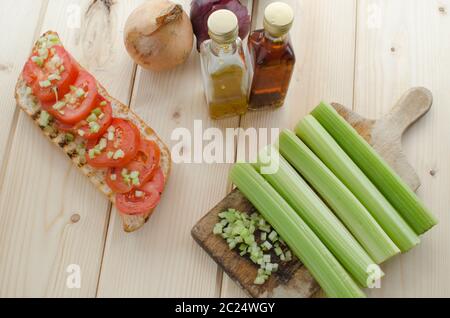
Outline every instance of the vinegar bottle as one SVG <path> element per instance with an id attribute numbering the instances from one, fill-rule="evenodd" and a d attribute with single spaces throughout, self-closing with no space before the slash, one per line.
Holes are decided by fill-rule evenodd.
<path id="1" fill-rule="evenodd" d="M 205 93 L 210 117 L 214 119 L 218 119 L 231 116 L 245 114 L 248 108 L 249 74 L 248 63 L 241 40 L 238 36 L 238 20 L 235 14 L 231 11 L 223 9 L 215 11 L 211 14 L 208 20 L 208 28 L 210 39 L 203 42 L 200 49 L 202 72 Z"/>
<path id="2" fill-rule="evenodd" d="M 295 56 L 288 32 L 293 24 L 294 14 L 290 6 L 285 3 L 279 2 L 274 2 L 266 7 L 264 15 L 264 29 L 254 31 L 249 38 L 248 44 L 253 71 L 253 76 L 249 100 L 249 109 L 256 110 L 281 107 L 284 103 L 294 68 L 295 62 Z"/>

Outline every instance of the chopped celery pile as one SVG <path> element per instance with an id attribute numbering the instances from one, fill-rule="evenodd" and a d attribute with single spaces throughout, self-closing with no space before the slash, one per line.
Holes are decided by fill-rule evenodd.
<path id="1" fill-rule="evenodd" d="M 213 233 L 217 235 L 221 235 L 227 242 L 230 249 L 238 249 L 241 256 L 248 255 L 252 262 L 259 265 L 258 273 L 253 284 L 264 284 L 266 280 L 270 277 L 272 273 L 277 271 L 279 266 L 280 261 L 288 261 L 292 260 L 292 253 L 278 234 L 265 220 L 260 214 L 254 213 L 250 215 L 233 209 L 229 209 L 218 214 L 221 221 L 214 226 Z"/>

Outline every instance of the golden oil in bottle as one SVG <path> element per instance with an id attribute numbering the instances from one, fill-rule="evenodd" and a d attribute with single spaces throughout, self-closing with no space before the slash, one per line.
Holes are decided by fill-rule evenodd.
<path id="1" fill-rule="evenodd" d="M 205 93 L 209 111 L 210 117 L 214 119 L 218 119 L 231 116 L 244 114 L 248 108 L 249 73 L 246 55 L 245 55 L 242 43 L 238 36 L 238 20 L 234 13 L 228 10 L 217 10 L 209 16 L 208 23 L 209 34 L 211 39 L 203 42 L 200 49 L 203 80 Z"/>

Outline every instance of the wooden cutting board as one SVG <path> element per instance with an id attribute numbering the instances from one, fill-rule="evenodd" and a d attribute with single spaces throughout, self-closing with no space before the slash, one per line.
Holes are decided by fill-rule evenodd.
<path id="1" fill-rule="evenodd" d="M 249 213 L 257 212 L 250 202 L 243 196 L 239 190 L 235 189 L 201 219 L 193 228 L 191 232 L 194 239 L 222 268 L 227 274 L 251 296 L 260 298 L 269 297 L 311 297 L 321 290 L 308 271 L 299 260 L 295 260 L 281 264 L 278 271 L 272 275 L 264 285 L 254 285 L 253 281 L 256 276 L 258 267 L 251 262 L 247 257 L 241 257 L 238 252 L 229 249 L 225 240 L 211 232 L 219 219 L 217 214 L 230 208 Z M 331 104 L 375 149 L 395 170 L 407 183 L 415 191 L 420 185 L 420 180 L 403 153 L 401 145 L 401 139 L 404 131 L 431 109 L 432 101 L 432 94 L 428 89 L 420 88 L 413 88 L 406 92 L 388 114 L 377 120 L 369 120 L 362 117 L 341 105 L 337 104 Z"/>

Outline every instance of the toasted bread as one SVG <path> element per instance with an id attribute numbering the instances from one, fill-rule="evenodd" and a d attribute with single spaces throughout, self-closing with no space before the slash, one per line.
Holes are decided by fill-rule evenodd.
<path id="1" fill-rule="evenodd" d="M 28 87 L 21 74 L 18 80 L 15 91 L 15 96 L 17 104 L 41 129 L 45 136 L 54 144 L 61 148 L 81 171 L 102 193 L 106 195 L 113 204 L 115 204 L 115 195 L 105 182 L 106 170 L 96 169 L 86 164 L 84 156 L 80 150 L 85 146 L 85 142 L 82 138 L 77 137 L 72 141 L 68 141 L 64 132 L 59 132 L 54 124 L 51 123 L 45 127 L 40 126 L 41 106 L 34 96 L 30 94 L 30 90 Z M 125 119 L 133 123 L 139 128 L 142 138 L 155 141 L 159 145 L 161 152 L 160 166 L 162 170 L 167 184 L 171 166 L 171 161 L 170 152 L 168 148 L 154 131 L 136 114 L 129 108 L 109 95 L 107 91 L 97 82 L 99 94 L 111 103 L 114 117 Z M 136 215 L 128 215 L 120 213 L 123 223 L 123 227 L 126 232 L 132 232 L 137 230 L 142 227 L 152 214 L 154 209 L 153 209 L 144 214 Z M 48 31 L 43 36 L 50 34 L 57 34 L 56 32 Z M 82 69 L 82 66 L 78 66 Z"/>

